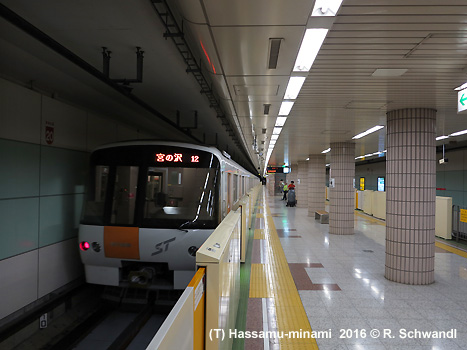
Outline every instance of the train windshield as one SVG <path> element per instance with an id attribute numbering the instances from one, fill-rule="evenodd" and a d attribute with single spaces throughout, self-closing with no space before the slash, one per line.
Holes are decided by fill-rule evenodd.
<path id="1" fill-rule="evenodd" d="M 184 149 L 163 149 L 164 153 L 152 150 L 148 151 L 146 147 L 118 153 L 124 157 L 117 158 L 108 148 L 92 155 L 91 164 L 92 171 L 82 223 L 96 225 L 111 225 L 134 226 L 153 228 L 201 229 L 216 228 L 219 218 L 219 188 L 220 167 L 218 159 L 208 152 L 188 150 Z M 183 158 L 189 159 L 184 163 Z"/>
<path id="2" fill-rule="evenodd" d="M 211 227 L 213 219 L 218 219 L 214 216 L 217 215 L 217 202 L 216 195 L 217 169 L 193 168 L 170 168 L 150 167 L 147 172 L 146 193 L 145 192 L 143 226 L 153 227 L 159 225 L 166 227 L 183 228 L 205 227 L 207 225 Z"/>

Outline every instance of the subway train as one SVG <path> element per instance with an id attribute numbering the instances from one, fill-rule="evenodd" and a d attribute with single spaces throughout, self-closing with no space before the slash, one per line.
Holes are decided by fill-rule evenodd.
<path id="1" fill-rule="evenodd" d="M 157 289 L 183 289 L 191 279 L 195 270 L 195 256 L 198 249 L 240 198 L 258 183 L 258 177 L 250 173 L 230 159 L 229 155 L 214 148 L 185 143 L 152 141 L 128 141 L 101 146 L 91 153 L 90 175 L 84 208 L 79 230 L 79 240 L 80 256 L 85 268 L 86 282 L 111 286 Z"/>

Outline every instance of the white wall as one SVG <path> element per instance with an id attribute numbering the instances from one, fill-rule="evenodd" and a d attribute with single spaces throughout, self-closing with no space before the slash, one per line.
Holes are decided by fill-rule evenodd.
<path id="1" fill-rule="evenodd" d="M 105 117 L 49 97 L 0 78 L 0 161 L 3 167 L 0 173 L 0 219 L 2 223 L 0 238 L 3 243 L 0 248 L 0 320 L 27 305 L 80 277 L 83 269 L 78 254 L 77 233 L 88 170 L 89 151 L 102 144 L 130 139 L 149 138 L 150 134 L 143 134 L 132 128 Z M 46 143 L 46 128 L 53 122 L 54 135 L 53 144 Z"/>

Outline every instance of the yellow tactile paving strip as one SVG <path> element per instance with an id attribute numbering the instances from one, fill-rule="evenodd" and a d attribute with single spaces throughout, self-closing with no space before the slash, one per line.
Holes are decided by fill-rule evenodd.
<path id="1" fill-rule="evenodd" d="M 371 222 L 384 226 L 386 225 L 386 223 L 380 219 L 374 218 L 368 215 L 362 213 L 358 211 L 354 211 L 355 215 L 359 216 Z"/>
<path id="2" fill-rule="evenodd" d="M 435 245 L 440 248 L 455 254 L 465 258 L 467 258 L 467 252 L 464 251 L 448 245 L 444 244 L 440 242 L 435 242 Z"/>
<path id="3" fill-rule="evenodd" d="M 267 264 L 251 264 L 250 291 L 249 298 L 273 298 L 276 309 L 277 327 L 278 332 L 287 332 L 291 331 L 296 332 L 312 332 L 311 327 L 292 276 L 273 221 L 273 219 L 268 206 L 265 220 L 264 238 L 269 259 Z M 304 338 L 300 339 L 290 339 L 285 337 L 280 340 L 280 348 L 289 350 L 302 349 L 310 350 L 319 349 L 315 339 Z"/>
<path id="4" fill-rule="evenodd" d="M 435 244 L 436 247 L 440 248 L 460 256 L 466 258 L 467 258 L 467 252 L 464 251 L 446 244 L 436 241 Z M 383 226 L 386 226 L 386 223 L 384 221 L 374 218 L 371 217 L 365 214 L 359 213 L 361 212 L 356 211 L 355 214 L 356 215 L 361 217 L 368 221 L 376 223 Z"/>

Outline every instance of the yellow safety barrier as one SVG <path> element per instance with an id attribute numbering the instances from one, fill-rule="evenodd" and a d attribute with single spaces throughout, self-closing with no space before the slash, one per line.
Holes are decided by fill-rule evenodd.
<path id="1" fill-rule="evenodd" d="M 213 233 L 199 249 L 196 255 L 196 261 L 198 266 L 206 268 L 207 281 L 206 288 L 206 311 L 205 336 L 206 338 L 205 349 L 209 350 L 214 349 L 218 350 L 231 349 L 233 340 L 228 336 L 221 336 L 229 333 L 229 329 L 234 329 L 236 321 L 240 289 L 240 245 L 241 215 L 239 211 L 234 212 L 232 210 Z"/>
<path id="2" fill-rule="evenodd" d="M 224 350 L 231 349 L 233 339 L 226 337 L 223 341 L 218 330 L 225 332 L 235 328 L 240 291 L 240 263 L 241 255 L 246 255 L 248 231 L 251 226 L 251 218 L 254 207 L 262 186 L 258 185 L 239 201 L 236 206 L 237 211 L 231 211 L 206 241 L 198 250 L 196 257 L 196 262 L 199 268 L 192 280 L 147 348 L 150 350 L 195 349 L 193 350 L 208 349 Z"/>
<path id="3" fill-rule="evenodd" d="M 205 341 L 204 337 L 205 293 L 205 268 L 200 268 L 197 272 L 156 334 L 146 349 L 149 350 L 163 350 L 184 349 L 203 350 Z"/>
<path id="4" fill-rule="evenodd" d="M 251 210 L 250 210 L 249 214 L 249 218 L 250 228 L 252 227 L 252 222 L 251 220 L 252 214 L 254 210 L 254 204 L 255 206 L 260 190 L 261 192 L 262 186 L 263 185 L 258 185 L 256 186 L 248 192 L 249 198 L 249 202 Z"/>

